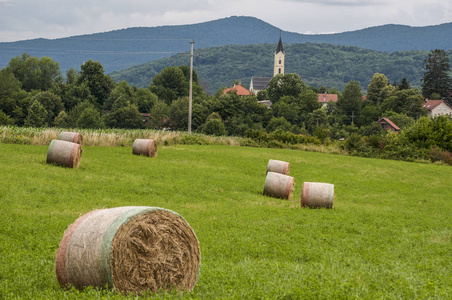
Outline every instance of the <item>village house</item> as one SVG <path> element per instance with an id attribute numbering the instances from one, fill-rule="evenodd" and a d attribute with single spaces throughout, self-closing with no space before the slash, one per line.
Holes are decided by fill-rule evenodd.
<path id="1" fill-rule="evenodd" d="M 322 103 L 322 107 L 326 107 L 329 102 L 332 101 L 335 103 L 338 101 L 338 96 L 337 94 L 333 94 L 321 93 L 322 94 L 318 94 L 318 102 L 321 103 Z"/>
<path id="2" fill-rule="evenodd" d="M 236 85 L 235 83 L 234 86 L 226 89 L 223 92 L 223 94 L 231 93 L 235 93 L 239 96 L 249 96 L 253 94 L 247 89 L 241 85 Z"/>
<path id="3" fill-rule="evenodd" d="M 378 124 L 385 130 L 390 130 L 396 133 L 397 134 L 401 129 L 390 120 L 389 118 L 384 117 L 378 119 Z"/>
<path id="4" fill-rule="evenodd" d="M 424 104 L 423 103 L 423 107 L 427 109 L 427 116 L 430 117 L 434 117 L 440 115 L 449 115 L 452 119 L 452 108 L 448 103 L 443 100 L 426 100 Z"/>

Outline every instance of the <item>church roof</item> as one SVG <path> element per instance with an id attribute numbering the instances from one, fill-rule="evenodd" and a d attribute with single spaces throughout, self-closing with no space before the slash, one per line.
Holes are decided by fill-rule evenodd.
<path id="1" fill-rule="evenodd" d="M 283 46 L 282 42 L 281 37 L 280 37 L 278 45 L 276 51 L 276 53 L 283 52 L 284 54 Z"/>
<path id="2" fill-rule="evenodd" d="M 251 79 L 252 83 L 252 86 L 254 90 L 258 90 L 258 91 L 266 89 L 268 86 L 268 84 L 273 77 L 252 77 Z"/>

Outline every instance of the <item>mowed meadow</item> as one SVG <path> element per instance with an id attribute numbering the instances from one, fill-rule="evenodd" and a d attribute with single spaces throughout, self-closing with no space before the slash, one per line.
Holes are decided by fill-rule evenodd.
<path id="1" fill-rule="evenodd" d="M 71 169 L 46 164 L 47 145 L 0 144 L 0 299 L 105 299 L 141 298 L 133 295 L 122 295 L 109 290 L 87 289 L 83 291 L 60 289 L 55 274 L 55 256 L 65 230 L 80 216 L 94 209 L 124 206 L 156 206 L 172 210 L 182 215 L 195 231 L 201 247 L 201 268 L 198 283 L 191 293 L 162 293 L 143 297 L 190 299 L 452 299 L 452 167 L 448 166 L 373 159 L 302 151 L 218 145 L 159 145 L 157 158 L 132 155 L 131 146 L 114 147 L 84 146 L 79 169 Z M 295 178 L 295 192 L 291 201 L 262 196 L 268 159 L 284 160 L 291 163 L 290 175 Z M 300 191 L 304 181 L 333 183 L 336 196 L 333 210 L 300 208 Z"/>

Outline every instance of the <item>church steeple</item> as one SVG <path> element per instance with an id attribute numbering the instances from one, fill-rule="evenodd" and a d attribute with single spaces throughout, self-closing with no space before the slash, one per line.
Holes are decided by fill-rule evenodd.
<path id="1" fill-rule="evenodd" d="M 282 41 L 281 36 L 279 39 L 278 47 L 277 45 L 276 53 L 282 52 L 284 53 Z"/>
<path id="2" fill-rule="evenodd" d="M 283 46 L 281 36 L 280 36 L 277 48 L 275 53 L 274 64 L 274 76 L 280 74 L 284 75 L 284 63 L 285 53 L 283 49 Z"/>

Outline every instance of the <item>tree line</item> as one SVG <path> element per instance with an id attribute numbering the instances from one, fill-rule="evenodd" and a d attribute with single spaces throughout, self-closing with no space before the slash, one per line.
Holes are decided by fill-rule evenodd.
<path id="1" fill-rule="evenodd" d="M 238 96 L 235 92 L 224 94 L 220 88 L 215 95 L 208 95 L 200 85 L 197 73 L 193 74 L 192 130 L 206 134 L 242 136 L 259 143 L 330 143 L 344 138 L 346 150 L 361 155 L 388 153 L 389 137 L 393 146 L 405 139 L 405 146 L 398 145 L 395 149 L 411 149 L 405 153 L 424 157 L 428 154 L 413 149 L 421 148 L 430 151 L 432 147 L 452 152 L 452 126 L 450 121 L 425 120 L 427 111 L 423 108 L 424 97 L 450 100 L 452 86 L 449 76 L 450 68 L 447 54 L 442 50 L 434 50 L 425 60 L 425 73 L 422 83 L 422 89 L 412 87 L 405 77 L 399 82 L 390 82 L 383 73 L 375 73 L 371 79 L 364 98 L 360 84 L 356 81 L 350 81 L 341 91 L 323 86 L 317 88 L 307 85 L 298 74 L 277 75 L 269 83 L 269 87 L 255 96 Z M 25 54 L 11 59 L 7 67 L 0 70 L 0 124 L 22 126 L 72 128 L 144 128 L 180 130 L 188 130 L 188 102 L 190 70 L 186 65 L 167 67 L 154 77 L 149 86 L 145 88 L 132 87 L 125 80 L 118 83 L 105 73 L 100 63 L 89 60 L 82 64 L 79 71 L 71 68 L 63 78 L 58 63 L 47 57 L 37 58 Z M 376 122 L 379 117 L 388 117 L 406 132 L 395 137 L 387 133 Z M 318 101 L 318 93 L 333 93 L 338 95 L 338 101 L 328 103 L 325 108 Z M 446 130 L 440 141 L 432 139 L 431 129 Z M 268 99 L 272 102 L 271 110 L 258 101 Z M 150 118 L 145 123 L 144 118 L 148 113 Z"/>

